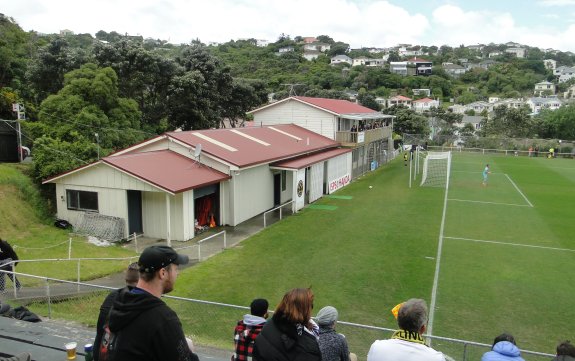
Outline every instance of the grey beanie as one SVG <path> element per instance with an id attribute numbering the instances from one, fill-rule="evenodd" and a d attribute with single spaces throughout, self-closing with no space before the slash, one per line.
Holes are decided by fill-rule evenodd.
<path id="1" fill-rule="evenodd" d="M 315 318 L 316 322 L 321 326 L 327 326 L 333 324 L 337 321 L 338 317 L 338 312 L 336 308 L 332 306 L 326 306 L 321 309 L 317 314 Z"/>

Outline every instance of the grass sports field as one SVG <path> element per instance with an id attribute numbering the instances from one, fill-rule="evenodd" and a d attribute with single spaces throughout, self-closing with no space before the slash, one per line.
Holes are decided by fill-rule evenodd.
<path id="1" fill-rule="evenodd" d="M 325 197 L 315 203 L 324 207 L 310 207 L 271 226 L 235 247 L 181 272 L 173 295 L 246 306 L 255 297 L 266 297 L 274 308 L 287 289 L 312 286 L 315 296 L 315 312 L 325 305 L 338 307 L 341 321 L 391 328 L 397 327 L 390 311 L 394 305 L 411 297 L 422 298 L 435 305 L 431 327 L 434 335 L 462 339 L 490 344 L 495 336 L 505 331 L 512 333 L 521 349 L 553 353 L 558 342 L 565 339 L 575 339 L 575 330 L 571 324 L 575 316 L 575 283 L 571 278 L 575 262 L 575 209 L 575 160 L 454 153 L 449 191 L 439 188 L 408 186 L 408 169 L 400 158 L 361 178 L 336 193 L 336 197 Z M 170 300 L 169 304 L 177 310 L 187 334 L 193 336 L 199 344 L 213 344 L 233 350 L 233 326 L 244 312 L 215 306 L 184 303 Z M 347 335 L 351 350 L 364 359 L 372 342 L 377 338 L 388 338 L 389 334 L 340 325 L 337 329 Z M 84 300 L 76 305 L 63 303 L 51 307 L 57 318 L 77 314 L 94 322 L 101 299 L 94 299 L 91 303 Z M 450 345 L 435 341 L 433 346 L 460 360 L 461 356 Z M 482 170 L 487 162 L 492 167 L 488 187 L 482 187 Z M 479 359 L 484 349 L 473 351 L 469 359 Z"/>
<path id="2" fill-rule="evenodd" d="M 310 207 L 243 242 L 241 246 L 229 250 L 181 274 L 177 295 L 247 306 L 254 297 L 267 297 L 274 307 L 288 288 L 312 286 L 315 294 L 315 311 L 326 305 L 334 305 L 340 312 L 340 320 L 391 328 L 396 326 L 390 310 L 396 304 L 411 297 L 423 298 L 436 305 L 431 329 L 434 335 L 491 343 L 495 335 L 506 331 L 514 334 L 521 348 L 552 353 L 559 340 L 575 338 L 570 320 L 575 319 L 575 284 L 570 277 L 575 263 L 575 225 L 573 221 L 575 198 L 575 161 L 570 159 L 552 159 L 454 153 L 449 189 L 446 201 L 444 189 L 414 186 L 408 189 L 408 170 L 399 159 L 362 178 L 336 193 L 338 198 L 326 197 L 316 203 L 333 209 L 315 209 Z M 354 335 L 352 330 L 345 328 L 352 350 L 365 356 L 372 340 L 385 335 L 370 332 Z M 482 170 L 486 163 L 491 164 L 489 186 L 481 187 Z M 183 311 L 184 325 L 194 324 L 199 315 Z M 431 301 L 434 282 L 436 286 L 436 299 Z M 441 241 L 442 249 L 438 259 L 437 249 Z M 437 263 L 441 266 L 435 278 Z"/>

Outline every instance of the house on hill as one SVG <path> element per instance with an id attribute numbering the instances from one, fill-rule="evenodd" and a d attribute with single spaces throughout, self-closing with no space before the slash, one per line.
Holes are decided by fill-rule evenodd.
<path id="1" fill-rule="evenodd" d="M 374 162 L 378 165 L 387 162 L 388 154 L 393 151 L 392 132 L 392 123 L 393 117 L 346 100 L 294 96 L 253 110 L 247 113 L 253 115 L 255 124 L 265 126 L 272 126 L 280 124 L 295 124 L 339 142 L 344 146 L 352 149 L 352 179 L 370 170 Z"/>
<path id="2" fill-rule="evenodd" d="M 415 57 L 407 60 L 407 75 L 427 76 L 432 74 L 432 68 L 433 64 L 432 62 L 418 57 Z"/>
<path id="3" fill-rule="evenodd" d="M 421 99 L 415 100 L 413 102 L 413 108 L 415 112 L 421 113 L 430 110 L 432 107 L 439 108 L 440 104 L 438 100 L 431 99 L 426 97 Z"/>
<path id="4" fill-rule="evenodd" d="M 44 180 L 44 184 L 51 183 L 56 185 L 57 217 L 68 221 L 76 227 L 87 219 L 96 217 L 99 223 L 116 227 L 116 238 L 124 238 L 134 233 L 150 237 L 184 241 L 193 238 L 198 230 L 209 225 L 237 225 L 278 205 L 292 202 L 292 210 L 297 211 L 305 205 L 348 184 L 351 179 L 352 150 L 340 148 L 340 143 L 294 124 L 259 127 L 169 132 L 117 152 L 96 162 Z"/>
<path id="5" fill-rule="evenodd" d="M 553 83 L 546 81 L 541 81 L 543 82 L 536 83 L 534 87 L 534 95 L 541 97 L 541 96 L 550 95 L 554 95 L 556 91 L 556 87 Z"/>

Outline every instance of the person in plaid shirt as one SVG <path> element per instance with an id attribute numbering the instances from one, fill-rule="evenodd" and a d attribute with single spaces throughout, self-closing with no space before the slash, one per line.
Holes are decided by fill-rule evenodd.
<path id="1" fill-rule="evenodd" d="M 264 299 L 256 299 L 251 302 L 250 309 L 251 314 L 245 314 L 243 320 L 239 320 L 235 328 L 234 339 L 235 347 L 235 351 L 231 361 L 252 361 L 252 356 L 254 341 L 261 331 L 265 323 L 268 316 L 268 301 Z"/>

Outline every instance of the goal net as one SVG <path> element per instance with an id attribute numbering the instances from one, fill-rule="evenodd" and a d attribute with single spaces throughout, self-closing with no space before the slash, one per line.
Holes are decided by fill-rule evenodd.
<path id="1" fill-rule="evenodd" d="M 75 233 L 83 235 L 88 235 L 96 237 L 99 239 L 115 242 L 119 241 L 125 237 L 124 233 L 125 231 L 125 223 L 124 219 L 117 217 L 101 215 L 101 214 L 90 212 L 85 212 L 83 216 L 82 220 L 74 230 Z"/>
<path id="2" fill-rule="evenodd" d="M 421 186 L 440 187 L 447 187 L 451 163 L 451 152 L 428 152 L 424 160 L 423 165 Z"/>

